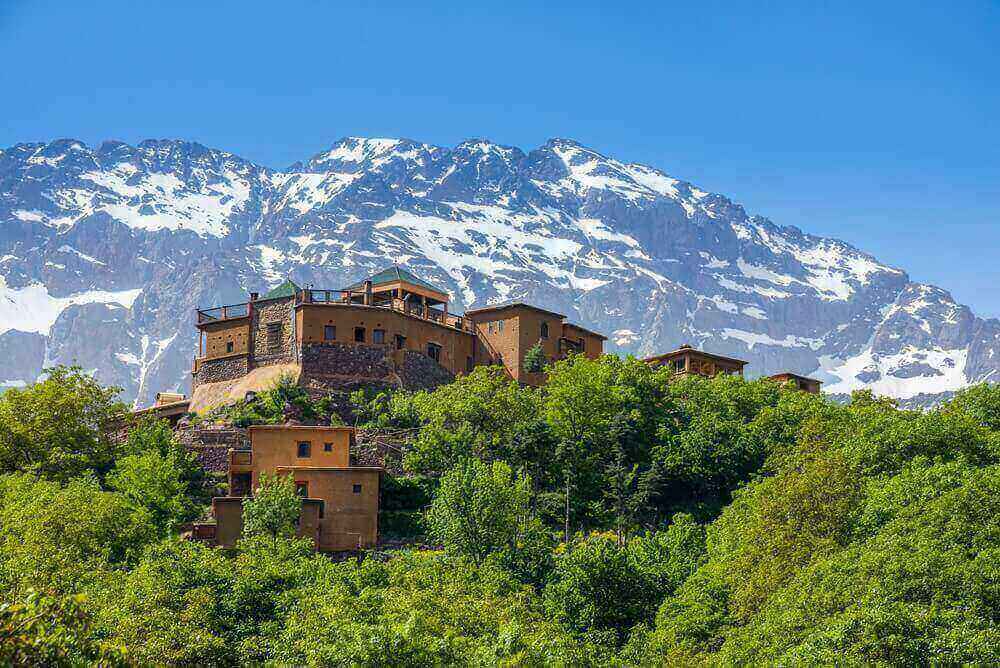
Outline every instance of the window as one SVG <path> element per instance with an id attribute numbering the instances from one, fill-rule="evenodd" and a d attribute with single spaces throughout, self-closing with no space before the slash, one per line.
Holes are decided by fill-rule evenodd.
<path id="1" fill-rule="evenodd" d="M 226 352 L 231 354 L 234 350 L 234 342 L 232 341 L 227 341 L 226 344 Z"/>
<path id="2" fill-rule="evenodd" d="M 549 335 L 549 328 L 547 322 L 542 322 L 540 326 L 540 339 L 547 339 Z"/>
<path id="3" fill-rule="evenodd" d="M 474 359 L 472 356 L 468 356 L 470 357 L 467 357 L 466 369 L 467 373 L 471 373 L 473 371 L 474 365 Z"/>
<path id="4" fill-rule="evenodd" d="M 295 481 L 296 495 L 303 498 L 308 497 L 308 482 L 304 481 Z"/>
<path id="5" fill-rule="evenodd" d="M 354 332 L 354 342 L 365 342 L 366 334 L 364 327 L 355 327 Z"/>
<path id="6" fill-rule="evenodd" d="M 494 321 L 489 321 L 487 324 L 487 329 L 490 334 L 494 333 Z"/>
<path id="7" fill-rule="evenodd" d="M 354 495 L 355 494 L 361 494 L 362 490 L 362 485 L 360 484 L 353 484 L 352 490 Z"/>
<path id="8" fill-rule="evenodd" d="M 403 350 L 406 345 L 406 336 L 396 334 L 395 337 L 395 345 L 397 350 Z"/>
<path id="9" fill-rule="evenodd" d="M 324 333 L 323 335 L 324 341 L 332 341 L 336 340 L 336 327 L 333 325 L 324 325 Z"/>
<path id="10" fill-rule="evenodd" d="M 685 360 L 682 358 L 675 360 L 674 364 L 677 372 L 681 372 L 685 370 Z"/>
<path id="11" fill-rule="evenodd" d="M 498 321 L 497 322 L 497 328 L 498 332 L 503 332 L 504 328 L 504 320 L 500 320 Z"/>
<path id="12" fill-rule="evenodd" d="M 372 339 L 373 343 L 377 344 L 381 344 L 385 343 L 385 335 L 386 333 L 384 329 L 374 329 Z"/>
<path id="13" fill-rule="evenodd" d="M 267 345 L 269 350 L 272 352 L 276 352 L 280 350 L 282 339 L 282 322 L 273 322 L 271 323 L 267 323 L 266 328 Z"/>
<path id="14" fill-rule="evenodd" d="M 302 441 L 297 443 L 297 457 L 302 458 L 307 458 L 311 456 L 311 443 L 307 441 Z"/>
<path id="15" fill-rule="evenodd" d="M 333 444 L 331 443 L 324 443 L 324 452 L 332 452 L 332 448 Z"/>
<path id="16" fill-rule="evenodd" d="M 433 343 L 429 343 L 427 347 L 427 355 L 436 362 L 440 363 L 441 350 L 441 346 Z"/>

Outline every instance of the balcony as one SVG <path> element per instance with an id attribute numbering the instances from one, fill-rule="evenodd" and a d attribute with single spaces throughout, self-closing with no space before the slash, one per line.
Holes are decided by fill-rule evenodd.
<path id="1" fill-rule="evenodd" d="M 394 297 L 387 297 L 376 294 L 372 295 L 370 304 L 364 304 L 364 294 L 359 292 L 306 289 L 299 292 L 296 296 L 296 305 L 303 304 L 326 305 L 334 306 L 343 305 L 364 306 L 370 308 L 384 308 L 460 330 L 470 332 L 476 331 L 473 323 L 460 316 L 446 313 L 444 310 L 419 303 Z"/>
<path id="2" fill-rule="evenodd" d="M 203 324 L 218 321 L 247 317 L 249 314 L 249 303 L 242 303 L 238 304 L 227 305 L 206 309 L 197 309 L 197 324 Z"/>

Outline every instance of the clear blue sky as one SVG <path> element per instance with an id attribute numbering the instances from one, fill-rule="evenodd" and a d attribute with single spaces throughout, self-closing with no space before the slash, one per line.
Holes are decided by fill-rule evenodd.
<path id="1" fill-rule="evenodd" d="M 309 156 L 343 135 L 402 136 L 447 146 L 474 136 L 531 149 L 552 136 L 570 137 L 618 158 L 646 163 L 742 202 L 749 210 L 817 234 L 838 236 L 908 271 L 914 279 L 939 284 L 984 315 L 1000 317 L 1000 2 L 697 3 L 343 2 L 60 2 L 0 0 L 0 145 L 70 136 L 94 144 L 111 137 L 134 143 L 148 137 L 190 138 L 278 168 Z"/>

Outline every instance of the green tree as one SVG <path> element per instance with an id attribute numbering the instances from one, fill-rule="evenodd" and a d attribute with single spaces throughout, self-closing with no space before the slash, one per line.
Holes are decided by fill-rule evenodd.
<path id="1" fill-rule="evenodd" d="M 432 534 L 442 541 L 450 554 L 469 558 L 477 564 L 481 563 L 492 553 L 504 550 L 516 550 L 518 540 L 524 533 L 529 524 L 530 481 L 524 476 L 516 476 L 506 462 L 485 463 L 473 460 L 457 467 L 443 477 L 426 517 Z"/>
<path id="2" fill-rule="evenodd" d="M 623 421 L 631 421 L 633 431 L 646 437 L 632 440 L 626 461 L 639 464 L 647 462 L 659 425 L 670 419 L 672 408 L 666 394 L 668 376 L 666 370 L 656 369 L 634 358 L 622 359 L 610 355 L 594 361 L 579 354 L 553 364 L 549 371 L 548 381 L 543 390 L 543 409 L 545 418 L 558 442 L 555 460 L 561 469 L 564 504 L 563 522 L 564 540 L 569 540 L 573 508 L 584 518 L 603 496 L 604 470 L 614 459 L 615 426 Z"/>
<path id="3" fill-rule="evenodd" d="M 126 572 L 115 572 L 106 577 L 94 591 L 96 625 L 104 635 L 127 650 L 130 663 L 137 665 L 233 665 L 235 652 L 228 635 L 225 601 L 232 586 L 232 566 L 221 551 L 190 541 L 167 539 L 150 547 L 133 569 Z"/>
<path id="4" fill-rule="evenodd" d="M 30 590 L 20 600 L 0 602 L 0 663 L 12 666 L 77 666 L 92 665 L 111 666 L 126 665 L 121 647 L 94 638 L 89 616 L 83 610 L 84 596 L 54 596 Z"/>
<path id="5" fill-rule="evenodd" d="M 261 535 L 275 537 L 289 537 L 295 534 L 295 524 L 300 515 L 301 500 L 296 493 L 295 485 L 290 476 L 262 474 L 259 485 L 252 498 L 246 499 L 243 504 L 243 532 L 245 536 L 250 537 Z"/>
<path id="6" fill-rule="evenodd" d="M 486 461 L 505 459 L 512 454 L 510 447 L 515 434 L 527 423 L 537 420 L 539 412 L 537 394 L 533 389 L 521 386 L 510 378 L 501 367 L 477 367 L 471 373 L 461 376 L 453 383 L 439 387 L 433 392 L 422 392 L 415 395 L 412 400 L 423 425 L 404 462 L 409 470 L 422 473 L 442 473 L 471 457 Z M 525 462 L 509 461 L 517 469 Z"/>
<path id="7" fill-rule="evenodd" d="M 109 488 L 120 493 L 134 505 L 148 510 L 153 522 L 164 536 L 172 534 L 179 525 L 194 518 L 199 510 L 188 494 L 187 483 L 181 479 L 181 471 L 172 457 L 165 457 L 155 450 L 143 453 L 127 456 L 119 461 L 108 477 L 107 483 Z"/>
<path id="8" fill-rule="evenodd" d="M 544 371 L 548 363 L 548 360 L 542 348 L 540 343 L 537 343 L 526 351 L 523 366 L 524 371 L 528 373 L 540 373 Z"/>
<path id="9" fill-rule="evenodd" d="M 119 388 L 104 388 L 79 368 L 59 366 L 48 370 L 46 379 L 25 388 L 12 388 L 0 395 L 0 472 L 24 471 L 63 482 L 90 470 L 102 475 L 111 468 L 121 447 L 113 435 L 116 429 L 127 424 L 128 412 L 126 406 L 117 400 Z"/>
<path id="10" fill-rule="evenodd" d="M 595 534 L 575 542 L 571 548 L 560 555 L 544 592 L 545 609 L 575 633 L 589 635 L 595 639 L 605 637 L 615 645 L 621 644 L 638 625 L 652 623 L 659 604 L 688 578 L 702 562 L 705 548 L 705 531 L 687 515 L 678 515 L 666 531 L 648 534 L 631 540 L 624 546 L 604 534 Z"/>
<path id="11" fill-rule="evenodd" d="M 133 565 L 147 545 L 157 537 L 157 531 L 147 510 L 133 506 L 120 494 L 103 491 L 93 477 L 73 479 L 64 485 L 25 474 L 0 475 L 0 592 L 22 592 L 28 589 L 74 593 L 103 571 Z"/>

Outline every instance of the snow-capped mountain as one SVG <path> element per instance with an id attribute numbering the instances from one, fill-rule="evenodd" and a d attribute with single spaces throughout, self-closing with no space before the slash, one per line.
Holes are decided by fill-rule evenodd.
<path id="1" fill-rule="evenodd" d="M 407 140 L 350 138 L 284 171 L 269 170 L 229 153 L 182 141 L 150 140 L 134 146 L 108 141 L 95 150 L 71 139 L 0 149 L 0 386 L 31 382 L 47 364 L 77 363 L 145 405 L 157 390 L 187 390 L 195 340 L 194 308 L 243 301 L 248 290 L 262 290 L 289 276 L 301 284 L 337 288 L 394 262 L 450 289 L 455 310 L 515 299 L 551 308 L 609 336 L 610 350 L 648 355 L 686 343 L 749 360 L 751 376 L 788 370 L 820 377 L 833 394 L 864 387 L 914 403 L 928 403 L 967 384 L 1000 377 L 1000 321 L 979 319 L 942 289 L 910 282 L 906 274 L 840 241 L 813 236 L 747 213 L 739 204 L 643 165 L 624 163 L 568 140 L 554 139 L 529 153 L 477 139 L 448 149 Z"/>

